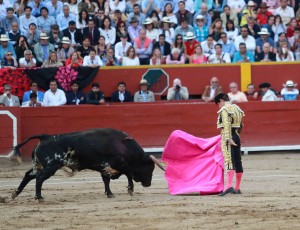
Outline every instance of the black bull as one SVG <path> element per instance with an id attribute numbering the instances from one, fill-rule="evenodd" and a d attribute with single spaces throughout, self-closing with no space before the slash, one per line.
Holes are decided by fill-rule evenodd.
<path id="1" fill-rule="evenodd" d="M 47 135 L 45 134 L 33 136 L 29 138 L 15 147 L 13 152 L 15 156 L 21 156 L 20 148 L 33 138 L 41 140 L 32 152 L 33 168 L 26 172 L 24 177 L 17 190 L 13 192 L 12 197 L 13 199 L 19 195 L 25 187 L 31 180 L 36 179 L 36 194 L 35 198 L 39 200 L 43 199 L 41 192 L 43 182 L 52 176 L 59 168 L 66 167 L 74 171 L 78 171 L 86 169 L 92 170 L 100 172 L 105 185 L 105 192 L 109 198 L 113 196 L 109 186 L 110 179 L 117 179 L 123 174 L 127 176 L 128 180 L 128 193 L 132 195 L 134 187 L 132 179 L 137 182 L 141 182 L 144 187 L 151 187 L 152 175 L 154 168 L 154 162 L 163 170 L 165 170 L 154 156 L 146 154 L 137 142 L 124 132 L 108 128 L 92 129 L 86 131 L 54 135 Z"/>

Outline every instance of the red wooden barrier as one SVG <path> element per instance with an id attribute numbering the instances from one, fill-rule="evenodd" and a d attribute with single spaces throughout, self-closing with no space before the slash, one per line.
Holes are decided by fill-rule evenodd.
<path id="1" fill-rule="evenodd" d="M 19 142 L 24 140 L 31 135 L 43 133 L 52 134 L 69 132 L 82 130 L 90 128 L 107 127 L 119 129 L 129 133 L 132 136 L 144 147 L 163 147 L 171 132 L 177 129 L 180 129 L 197 136 L 205 138 L 220 134 L 216 127 L 216 113 L 218 108 L 214 103 L 207 104 L 199 102 L 187 101 L 178 103 L 168 102 L 147 103 L 109 104 L 101 106 L 84 105 L 80 106 L 47 107 L 37 108 L 6 108 L 2 107 L 0 111 L 7 109 L 18 117 Z M 246 112 L 245 123 L 245 129 L 242 135 L 243 146 L 262 146 L 295 145 L 300 144 L 300 101 L 292 102 L 255 102 L 241 103 L 240 106 Z M 11 136 L 1 133 L 1 139 L 0 146 L 1 154 L 8 153 L 1 151 L 7 149 L 5 138 Z M 9 130 L 10 123 L 1 117 L 0 130 Z M 24 150 L 25 156 L 29 159 L 34 143 L 29 143 Z"/>

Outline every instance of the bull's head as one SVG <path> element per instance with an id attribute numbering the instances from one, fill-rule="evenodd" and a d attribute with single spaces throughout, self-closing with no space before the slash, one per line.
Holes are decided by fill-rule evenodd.
<path id="1" fill-rule="evenodd" d="M 164 171 L 165 171 L 164 167 L 160 164 L 158 160 L 152 155 L 150 155 L 149 158 L 146 159 L 144 163 L 140 165 L 138 172 L 133 172 L 132 176 L 134 181 L 137 182 L 141 182 L 143 187 L 149 187 L 151 186 L 152 176 L 154 170 L 155 164 L 161 169 Z"/>

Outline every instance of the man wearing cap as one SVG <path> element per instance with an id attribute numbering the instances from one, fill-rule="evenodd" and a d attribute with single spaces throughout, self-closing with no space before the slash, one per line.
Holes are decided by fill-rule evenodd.
<path id="1" fill-rule="evenodd" d="M 60 30 L 64 30 L 64 29 L 68 28 L 68 23 L 71 21 L 76 21 L 76 17 L 71 13 L 70 14 L 70 9 L 68 4 L 65 3 L 63 6 L 63 12 L 58 15 L 56 19 L 58 25 L 60 29 Z"/>
<path id="2" fill-rule="evenodd" d="M 7 51 L 8 53 L 8 51 L 12 52 L 13 55 L 16 59 L 16 55 L 13 45 L 8 41 L 10 40 L 6 34 L 1 34 L 0 37 L 0 59 L 2 60 L 4 57 Z"/>
<path id="3" fill-rule="evenodd" d="M 19 18 L 20 26 L 19 24 L 20 30 L 22 35 L 25 35 L 27 32 L 29 28 L 29 25 L 33 23 L 36 25 L 37 25 L 37 18 L 32 15 L 31 14 L 32 8 L 29 6 L 25 6 L 24 11 L 24 15 L 20 16 Z"/>
<path id="4" fill-rule="evenodd" d="M 180 26 L 177 26 L 175 30 L 175 34 L 174 38 L 175 37 L 179 34 L 181 34 L 183 37 L 186 36 L 188 32 L 190 32 L 194 33 L 194 28 L 190 25 L 189 25 L 187 20 L 186 19 L 182 19 L 181 22 Z"/>
<path id="5" fill-rule="evenodd" d="M 243 25 L 247 24 L 247 21 L 249 17 L 253 17 L 255 19 L 257 15 L 256 16 L 255 8 L 256 4 L 252 1 L 250 1 L 252 0 L 248 1 L 247 8 L 243 11 L 241 20 L 240 25 L 241 26 L 245 26 Z"/>
<path id="6" fill-rule="evenodd" d="M 145 20 L 146 19 L 146 15 L 145 14 L 141 12 L 141 8 L 139 4 L 138 5 L 137 3 L 133 5 L 133 12 L 129 13 L 128 18 L 129 19 L 127 19 L 129 23 L 131 22 L 133 17 L 135 17 L 138 21 L 139 22 L 138 25 L 142 25 L 142 24 Z"/>
<path id="7" fill-rule="evenodd" d="M 19 20 L 17 16 L 15 15 L 14 14 L 14 9 L 11 7 L 10 7 L 6 9 L 7 14 L 2 20 L 2 25 L 5 31 L 8 32 L 12 29 L 12 23 L 15 22 L 19 24 Z"/>
<path id="8" fill-rule="evenodd" d="M 245 115 L 243 111 L 235 104 L 231 104 L 229 101 L 229 97 L 225 94 L 221 93 L 216 96 L 214 100 L 219 107 L 217 123 L 217 128 L 221 128 L 221 146 L 224 159 L 226 174 L 226 182 L 224 191 L 218 196 L 224 196 L 231 193 L 234 194 L 241 194 L 240 186 L 243 174 L 243 168 L 241 158 L 241 146 L 240 135 L 244 125 L 243 124 L 242 119 Z M 236 175 L 236 181 L 235 188 L 232 187 L 232 181 L 234 176 L 234 172 Z"/>
<path id="9" fill-rule="evenodd" d="M 270 89 L 271 85 L 270 83 L 266 82 L 259 84 L 259 88 L 261 89 L 262 98 L 262 101 L 277 101 L 277 97 L 273 90 Z"/>
<path id="10" fill-rule="evenodd" d="M 205 26 L 210 27 L 212 23 L 212 19 L 210 14 L 208 12 L 208 5 L 206 3 L 202 3 L 200 11 L 196 12 L 193 18 L 193 23 L 195 27 L 196 25 L 196 20 L 198 15 L 202 15 L 204 18 L 204 25 L 207 25 Z"/>
<path id="11" fill-rule="evenodd" d="M 135 41 L 133 40 L 139 36 L 139 32 L 142 27 L 138 24 L 138 22 L 137 18 L 134 17 L 133 16 L 129 22 L 130 25 L 128 27 L 128 33 L 130 37 L 131 41 Z"/>
<path id="12" fill-rule="evenodd" d="M 158 40 L 159 33 L 158 28 L 157 30 L 154 26 L 154 22 L 151 18 L 147 18 L 143 24 L 146 30 L 146 34 L 147 38 L 151 39 L 154 43 L 155 42 Z"/>
<path id="13" fill-rule="evenodd" d="M 60 47 L 57 51 L 57 55 L 58 61 L 63 62 L 61 63 L 65 63 L 67 59 L 69 59 L 72 53 L 75 51 L 74 48 L 70 47 L 70 39 L 67 37 L 63 37 L 61 43 L 61 49 Z"/>
<path id="14" fill-rule="evenodd" d="M 14 95 L 12 95 L 12 88 L 10 84 L 4 84 L 3 87 L 4 94 L 0 96 L 0 106 L 20 106 L 20 102 L 18 97 Z"/>
<path id="15" fill-rule="evenodd" d="M 149 65 L 150 59 L 151 53 L 152 55 L 153 45 L 152 40 L 146 37 L 146 30 L 142 28 L 139 32 L 139 37 L 135 38 L 134 41 L 134 47 L 139 58 L 141 66 L 142 65 Z"/>
<path id="16" fill-rule="evenodd" d="M 268 23 L 268 16 L 272 15 L 273 14 L 266 9 L 270 8 L 268 7 L 266 2 L 262 2 L 259 6 L 259 8 L 257 14 L 256 21 L 258 25 L 262 26 Z"/>
<path id="17" fill-rule="evenodd" d="M 40 35 L 41 32 L 37 29 L 37 25 L 33 23 L 30 24 L 28 29 L 24 35 L 26 36 L 28 44 L 29 44 L 32 49 L 36 43 L 38 43 Z"/>
<path id="18" fill-rule="evenodd" d="M 125 56 L 128 49 L 131 45 L 132 44 L 127 41 L 128 39 L 128 38 L 127 34 L 122 34 L 121 37 L 121 41 L 117 43 L 116 42 L 115 49 L 115 57 L 118 59 L 119 63 L 122 63 L 122 60 L 124 56 Z"/>
<path id="19" fill-rule="evenodd" d="M 77 30 L 75 21 L 70 21 L 69 24 L 68 28 L 64 29 L 62 32 L 64 37 L 68 37 L 69 38 L 71 43 L 71 47 L 76 47 L 82 43 L 83 37 L 81 30 L 78 29 Z"/>
<path id="20" fill-rule="evenodd" d="M 175 15 L 176 15 L 176 17 L 179 25 L 180 23 L 181 25 L 182 20 L 184 20 L 188 21 L 188 24 L 191 25 L 193 24 L 193 16 L 191 12 L 186 9 L 186 2 L 183 0 L 179 0 L 178 3 L 178 10 Z"/>
<path id="21" fill-rule="evenodd" d="M 263 48 L 263 46 L 265 43 L 269 43 L 270 47 L 270 51 L 272 52 L 275 45 L 274 40 L 269 37 L 269 33 L 267 29 L 266 28 L 262 28 L 260 32 L 257 33 L 260 35 L 260 38 L 257 38 L 256 41 L 256 52 L 258 53 L 262 52 Z"/>
<path id="22" fill-rule="evenodd" d="M 142 79 L 140 82 L 140 90 L 135 93 L 134 98 L 134 102 L 154 102 L 155 100 L 153 92 L 148 90 L 149 85 L 146 79 Z"/>
<path id="23" fill-rule="evenodd" d="M 208 35 L 209 35 L 209 29 L 208 27 L 204 25 L 204 17 L 202 15 L 198 15 L 196 19 L 197 25 L 195 26 L 194 27 L 196 37 L 197 41 L 202 42 L 206 40 Z"/>
<path id="24" fill-rule="evenodd" d="M 34 45 L 34 51 L 37 61 L 37 66 L 41 66 L 44 61 L 49 57 L 50 53 L 50 52 L 55 51 L 54 45 L 50 43 L 49 42 L 48 40 L 49 38 L 46 33 L 41 33 L 40 36 L 40 41 Z"/>
<path id="25" fill-rule="evenodd" d="M 154 10 L 158 13 L 160 13 L 160 1 L 158 0 L 142 0 L 141 2 L 141 6 L 143 13 L 147 16 L 145 17 L 149 17 L 152 11 Z"/>
<path id="26" fill-rule="evenodd" d="M 295 88 L 298 85 L 296 84 L 291 80 L 289 80 L 285 83 L 287 84 L 283 84 L 284 88 L 281 91 L 281 95 L 284 99 L 285 100 L 292 101 L 297 100 L 297 99 L 299 95 L 299 90 Z"/>
<path id="27" fill-rule="evenodd" d="M 234 26 L 237 27 L 238 27 L 238 18 L 236 12 L 235 12 L 232 10 L 231 10 L 230 6 L 226 5 L 225 4 L 223 13 L 220 14 L 220 19 L 221 19 L 223 24 L 223 28 L 226 28 L 226 24 L 228 20 L 232 20 L 234 22 Z"/>
<path id="28" fill-rule="evenodd" d="M 29 98 L 30 96 L 30 100 L 26 102 L 23 102 L 21 107 L 40 107 L 41 105 L 41 103 L 37 101 L 37 93 L 33 92 L 34 93 L 30 93 Z"/>
<path id="29" fill-rule="evenodd" d="M 49 12 L 47 8 L 46 7 L 42 7 L 40 11 L 41 14 L 42 15 L 37 18 L 37 23 L 38 29 L 42 32 L 49 34 L 51 30 L 51 25 L 55 24 L 55 18 L 53 16 L 49 16 L 48 13 Z"/>
<path id="30" fill-rule="evenodd" d="M 259 62 L 265 62 L 276 61 L 276 54 L 272 52 L 271 51 L 271 47 L 269 43 L 267 42 L 263 44 L 262 52 L 258 53 L 256 57 L 256 61 Z"/>

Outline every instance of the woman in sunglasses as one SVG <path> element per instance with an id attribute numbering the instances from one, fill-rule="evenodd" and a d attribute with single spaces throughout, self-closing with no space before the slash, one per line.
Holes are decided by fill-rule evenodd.
<path id="1" fill-rule="evenodd" d="M 11 51 L 7 51 L 5 54 L 4 59 L 3 57 L 2 64 L 3 68 L 7 68 L 16 69 L 18 66 L 18 62 L 17 62 L 15 57 L 13 55 Z"/>
<path id="2" fill-rule="evenodd" d="M 175 48 L 179 49 L 180 53 L 180 54 L 184 53 L 183 37 L 181 34 L 177 34 L 175 38 L 175 40 L 173 44 L 172 45 L 172 49 Z"/>

